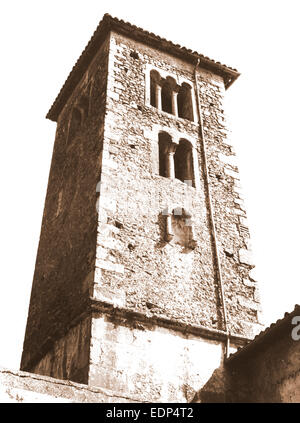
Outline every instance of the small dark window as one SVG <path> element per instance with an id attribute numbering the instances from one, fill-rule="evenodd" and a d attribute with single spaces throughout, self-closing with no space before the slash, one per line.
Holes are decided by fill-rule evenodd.
<path id="1" fill-rule="evenodd" d="M 185 182 L 194 187 L 194 175 L 193 162 L 192 147 L 189 141 L 185 140 L 186 139 L 181 139 L 178 146 L 177 145 L 176 151 L 174 157 L 175 173 L 175 177 L 183 182 L 189 181 L 191 182 Z"/>
<path id="2" fill-rule="evenodd" d="M 160 79 L 160 76 L 158 72 L 154 70 L 153 69 L 150 73 L 150 104 L 155 107 L 158 107 L 157 103 L 156 94 L 156 86 Z"/>
<path id="3" fill-rule="evenodd" d="M 185 119 L 192 121 L 194 120 L 193 111 L 192 97 L 191 92 L 191 88 L 188 84 L 184 83 L 183 83 L 179 91 L 177 99 L 178 103 L 178 116 Z"/>
<path id="4" fill-rule="evenodd" d="M 82 115 L 81 111 L 77 107 L 73 107 L 70 123 L 69 128 L 68 139 L 68 143 L 72 142 L 72 141 L 75 137 L 77 134 L 79 129 L 80 129 L 82 122 Z"/>
<path id="5" fill-rule="evenodd" d="M 161 91 L 162 99 L 162 110 L 166 112 L 171 114 L 172 112 L 172 92 L 170 87 L 168 84 L 164 84 L 164 85 L 162 88 L 162 93 Z"/>
<path id="6" fill-rule="evenodd" d="M 172 97 L 174 88 L 176 84 L 175 80 L 171 77 L 167 77 L 162 87 L 161 95 L 162 97 L 162 110 L 166 112 L 171 114 L 173 113 L 172 104 Z"/>
<path id="7" fill-rule="evenodd" d="M 150 102 L 151 106 L 156 107 L 156 90 L 155 83 L 151 78 L 150 98 Z"/>
<path id="8" fill-rule="evenodd" d="M 82 95 L 79 100 L 77 104 L 77 108 L 79 108 L 81 112 L 83 121 L 87 118 L 89 110 L 89 99 L 87 95 Z"/>

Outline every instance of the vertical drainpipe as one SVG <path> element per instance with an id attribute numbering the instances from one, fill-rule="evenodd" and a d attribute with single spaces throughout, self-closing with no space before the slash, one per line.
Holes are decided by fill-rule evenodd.
<path id="1" fill-rule="evenodd" d="M 194 76 L 196 91 L 197 105 L 199 120 L 199 134 L 201 139 L 202 145 L 204 167 L 204 171 L 207 188 L 207 193 L 209 208 L 209 212 L 212 230 L 213 240 L 214 245 L 215 249 L 216 263 L 217 273 L 220 291 L 220 297 L 223 310 L 225 331 L 226 333 L 226 339 L 225 356 L 228 357 L 229 356 L 230 342 L 230 331 L 228 325 L 228 319 L 226 305 L 225 301 L 223 280 L 222 276 L 220 260 L 217 239 L 215 224 L 214 219 L 214 211 L 211 199 L 210 186 L 210 182 L 207 163 L 206 144 L 203 126 L 202 110 L 200 98 L 200 94 L 197 79 L 197 68 L 200 64 L 200 60 L 198 57 L 194 70 Z"/>

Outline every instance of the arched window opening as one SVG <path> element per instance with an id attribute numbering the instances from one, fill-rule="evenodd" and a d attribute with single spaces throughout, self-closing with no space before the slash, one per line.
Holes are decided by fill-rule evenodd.
<path id="1" fill-rule="evenodd" d="M 159 104 L 158 103 L 160 99 L 156 98 L 161 95 L 160 91 L 160 87 L 158 87 L 158 84 L 160 80 L 160 76 L 158 72 L 156 70 L 152 70 L 150 73 L 150 104 L 154 107 L 159 108 Z M 158 91 L 159 89 L 159 93 Z"/>
<path id="2" fill-rule="evenodd" d="M 181 118 L 188 119 L 186 120 L 194 121 L 193 99 L 192 94 L 192 86 L 184 81 L 180 87 L 173 77 L 169 76 L 162 78 L 159 72 L 153 69 L 150 72 L 150 98 L 149 98 L 151 106 L 156 107 L 157 109 Z"/>
<path id="3" fill-rule="evenodd" d="M 193 157 L 192 144 L 191 146 L 190 142 L 184 139 L 181 139 L 175 153 L 174 158 L 175 174 L 175 178 L 176 178 L 186 183 L 191 186 L 195 187 L 194 180 Z"/>
<path id="4" fill-rule="evenodd" d="M 69 128 L 68 139 L 68 143 L 70 143 L 75 137 L 82 124 L 82 114 L 80 109 L 75 106 L 76 107 L 73 107 L 70 123 Z"/>
<path id="5" fill-rule="evenodd" d="M 162 100 L 162 110 L 166 112 L 171 114 L 175 114 L 173 110 L 172 102 L 173 102 L 172 98 L 174 90 L 176 83 L 174 79 L 170 77 L 167 77 L 164 82 L 162 86 L 161 94 Z"/>
<path id="6" fill-rule="evenodd" d="M 185 119 L 192 121 L 194 120 L 193 110 L 192 97 L 191 88 L 189 84 L 183 83 L 181 87 L 180 88 L 177 99 L 178 105 L 178 116 Z"/>
<path id="7" fill-rule="evenodd" d="M 159 135 L 159 175 L 162 176 L 166 177 L 170 177 L 170 163 L 169 156 L 172 144 L 172 140 L 171 136 L 167 133 L 162 131 Z"/>

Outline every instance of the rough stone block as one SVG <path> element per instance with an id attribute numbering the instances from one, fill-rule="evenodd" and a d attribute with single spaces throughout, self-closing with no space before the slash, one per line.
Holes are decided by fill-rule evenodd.
<path id="1" fill-rule="evenodd" d="M 240 178 L 238 173 L 237 172 L 227 168 L 224 168 L 224 173 L 229 176 L 235 179 L 238 179 L 239 181 L 239 177 Z"/>
<path id="2" fill-rule="evenodd" d="M 238 296 L 238 299 L 239 303 L 241 306 L 249 308 L 253 310 L 260 310 L 260 305 L 256 302 L 252 301 L 249 299 L 243 296 Z"/>
<path id="3" fill-rule="evenodd" d="M 94 299 L 112 304 L 117 307 L 124 307 L 126 302 L 126 297 L 125 293 L 120 290 L 114 290 L 108 287 L 96 285 L 94 287 L 93 297 Z"/>
<path id="4" fill-rule="evenodd" d="M 252 267 L 254 267 L 255 266 L 253 262 L 252 252 L 248 250 L 244 249 L 240 249 L 239 252 L 239 257 L 240 263 L 248 265 Z"/>
<path id="5" fill-rule="evenodd" d="M 124 266 L 120 264 L 109 262 L 111 261 L 100 259 L 96 259 L 96 261 L 95 266 L 101 269 L 103 269 L 114 272 L 120 273 L 124 273 Z"/>
<path id="6" fill-rule="evenodd" d="M 237 160 L 236 156 L 232 156 L 224 155 L 223 153 L 219 153 L 219 159 L 224 163 L 228 164 L 232 166 L 237 167 Z"/>

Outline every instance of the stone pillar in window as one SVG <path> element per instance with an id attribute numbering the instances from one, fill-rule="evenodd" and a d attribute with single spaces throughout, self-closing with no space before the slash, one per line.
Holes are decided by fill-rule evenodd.
<path id="1" fill-rule="evenodd" d="M 172 92 L 172 114 L 177 117 L 178 117 L 178 104 L 177 102 L 178 90 L 174 89 Z"/>
<path id="2" fill-rule="evenodd" d="M 173 143 L 171 143 L 168 148 L 167 155 L 166 172 L 166 176 L 172 179 L 176 178 L 175 177 L 175 170 L 174 157 L 177 145 Z"/>
<path id="3" fill-rule="evenodd" d="M 161 85 L 157 82 L 156 81 L 155 92 L 155 97 L 156 107 L 158 110 L 162 110 L 162 100 L 161 91 L 162 89 Z"/>
<path id="4" fill-rule="evenodd" d="M 162 96 L 161 92 L 162 88 L 161 84 L 161 77 L 159 73 L 155 70 L 151 70 L 150 75 L 150 104 L 154 107 L 158 108 L 160 111 L 162 107 Z"/>

